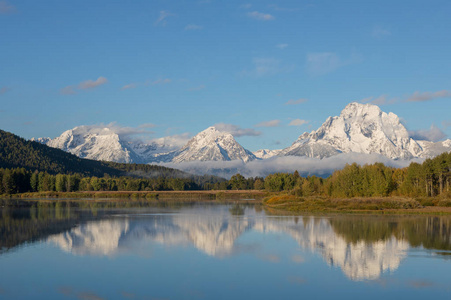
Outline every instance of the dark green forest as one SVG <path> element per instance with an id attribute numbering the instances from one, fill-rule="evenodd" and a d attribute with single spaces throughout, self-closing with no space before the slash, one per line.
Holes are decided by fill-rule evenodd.
<path id="1" fill-rule="evenodd" d="M 210 175 L 196 176 L 174 169 L 154 165 L 126 164 L 107 162 L 101 162 L 79 158 L 69 153 L 30 141 L 0 130 L 0 194 L 9 194 L 50 191 L 63 192 L 86 191 L 117 191 L 212 190 L 265 190 L 271 192 L 289 192 L 297 196 L 323 196 L 341 198 L 402 196 L 409 197 L 434 197 L 438 196 L 451 197 L 450 185 L 451 181 L 451 153 L 444 153 L 432 159 L 427 159 L 421 164 L 412 162 L 408 168 L 395 168 L 386 166 L 381 163 L 361 166 L 356 164 L 347 165 L 341 170 L 337 170 L 327 178 L 313 176 L 301 177 L 297 171 L 293 173 L 277 173 L 269 175 L 265 178 L 246 178 L 238 173 L 227 180 Z"/>
<path id="2" fill-rule="evenodd" d="M 451 183 L 451 153 L 444 153 L 432 159 L 426 159 L 422 164 L 416 163 L 411 163 L 407 168 L 395 168 L 386 166 L 381 163 L 361 166 L 357 164 L 346 165 L 342 170 L 335 171 L 332 175 L 325 179 L 320 177 L 312 176 L 305 178 L 299 176 L 298 172 L 291 174 L 279 173 L 270 175 L 265 178 L 264 183 L 265 188 L 269 191 L 291 191 L 298 196 L 326 196 L 339 198 L 370 197 L 402 196 L 409 197 L 431 197 L 440 196 L 451 197 L 450 185 Z"/>
<path id="3" fill-rule="evenodd" d="M 225 179 L 210 175 L 196 176 L 179 170 L 161 166 L 140 164 L 129 164 L 106 162 L 84 159 L 58 149 L 52 148 L 34 141 L 28 141 L 13 134 L 0 130 L 0 194 L 10 194 L 40 191 L 116 191 L 167 190 L 197 190 L 216 185 L 226 181 Z"/>

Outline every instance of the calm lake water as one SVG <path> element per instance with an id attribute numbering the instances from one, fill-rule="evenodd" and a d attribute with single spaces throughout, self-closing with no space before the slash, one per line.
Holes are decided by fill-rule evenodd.
<path id="1" fill-rule="evenodd" d="M 284 216 L 250 204 L 196 204 L 184 205 L 173 204 L 164 206 L 112 209 L 96 208 L 38 207 L 18 209 L 2 208 L 0 217 L 0 299 L 274 299 L 421 299 L 437 297 L 451 300 L 451 217 L 429 216 L 374 216 L 360 215 Z"/>

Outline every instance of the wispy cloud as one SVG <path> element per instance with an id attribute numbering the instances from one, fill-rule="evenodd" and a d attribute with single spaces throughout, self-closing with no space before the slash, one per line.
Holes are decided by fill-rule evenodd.
<path id="1" fill-rule="evenodd" d="M 354 54 L 349 58 L 344 60 L 339 57 L 336 53 L 328 52 L 324 52 L 320 53 L 311 53 L 307 54 L 306 62 L 307 66 L 307 72 L 314 76 L 318 76 L 327 74 L 332 72 L 344 66 L 360 62 L 362 59 L 360 55 Z"/>
<path id="2" fill-rule="evenodd" d="M 425 140 L 435 142 L 439 141 L 443 139 L 447 136 L 442 130 L 434 125 L 430 125 L 432 126 L 428 129 L 423 129 L 415 131 L 409 131 L 409 134 L 411 138 L 418 140 Z"/>
<path id="3" fill-rule="evenodd" d="M 132 83 L 128 84 L 122 87 L 121 90 L 133 89 L 137 87 L 138 85 L 138 83 Z"/>
<path id="4" fill-rule="evenodd" d="M 288 44 L 284 43 L 282 44 L 280 44 L 276 45 L 276 47 L 282 50 L 283 50 L 289 46 Z"/>
<path id="5" fill-rule="evenodd" d="M 414 93 L 406 99 L 406 102 L 421 102 L 428 101 L 439 98 L 451 98 L 451 91 L 447 90 L 440 90 L 442 91 L 430 92 L 418 92 L 418 91 Z"/>
<path id="6" fill-rule="evenodd" d="M 379 39 L 386 37 L 391 35 L 391 31 L 383 27 L 379 26 L 375 26 L 372 31 L 372 36 Z"/>
<path id="7" fill-rule="evenodd" d="M 241 73 L 242 76 L 257 77 L 272 75 L 283 72 L 288 72 L 292 70 L 295 66 L 286 65 L 282 65 L 280 61 L 274 58 L 257 57 L 259 58 L 253 58 L 252 63 L 253 65 L 253 69 L 243 70 Z"/>
<path id="8" fill-rule="evenodd" d="M 204 85 L 198 85 L 200 86 L 193 87 L 188 89 L 188 91 L 199 91 L 204 89 L 207 87 Z"/>
<path id="9" fill-rule="evenodd" d="M 60 90 L 60 94 L 65 95 L 75 95 L 76 93 L 76 91 L 75 91 L 73 86 L 67 86 L 65 87 Z"/>
<path id="10" fill-rule="evenodd" d="M 291 12 L 299 10 L 297 8 L 293 8 L 281 7 L 275 4 L 271 4 L 269 5 L 268 6 L 268 7 L 276 11 L 280 11 Z"/>
<path id="11" fill-rule="evenodd" d="M 393 104 L 399 100 L 398 98 L 390 98 L 386 95 L 380 95 L 382 96 L 374 97 L 368 97 L 361 100 L 358 102 L 365 103 L 370 103 L 376 105 L 380 105 Z"/>
<path id="12" fill-rule="evenodd" d="M 273 120 L 261 122 L 255 125 L 255 127 L 276 127 L 280 125 L 280 120 L 276 120 L 278 119 L 274 120 Z"/>
<path id="13" fill-rule="evenodd" d="M 157 26 L 166 26 L 167 24 L 167 18 L 175 15 L 167 11 L 163 10 L 161 11 L 160 11 L 158 19 L 155 21 L 154 25 Z"/>
<path id="14" fill-rule="evenodd" d="M 101 123 L 99 124 L 78 126 L 76 129 L 78 134 L 86 134 L 91 133 L 102 134 L 114 132 L 123 138 L 129 138 L 137 136 L 143 137 L 147 137 L 155 132 L 149 129 L 156 127 L 156 125 L 151 123 L 147 123 L 139 125 L 135 127 L 126 126 L 122 126 L 115 122 L 112 122 L 108 124 Z"/>
<path id="15" fill-rule="evenodd" d="M 409 281 L 408 284 L 410 286 L 419 289 L 426 288 L 430 288 L 435 286 L 436 284 L 434 282 L 423 280 L 415 280 L 413 281 Z"/>
<path id="16" fill-rule="evenodd" d="M 78 86 L 79 89 L 84 90 L 88 89 L 92 89 L 107 83 L 108 81 L 106 78 L 101 76 L 97 80 L 93 81 L 94 80 L 88 80 L 81 82 Z"/>
<path id="17" fill-rule="evenodd" d="M 291 260 L 292 262 L 300 264 L 305 262 L 305 259 L 300 255 L 293 255 L 291 258 Z"/>
<path id="18" fill-rule="evenodd" d="M 8 87 L 2 87 L 0 90 L 0 95 L 2 95 L 10 91 L 11 89 Z"/>
<path id="19" fill-rule="evenodd" d="M 154 85 L 162 85 L 171 83 L 173 81 L 169 78 L 160 78 L 158 79 L 153 81 L 147 82 L 147 84 Z"/>
<path id="20" fill-rule="evenodd" d="M 6 1 L 0 1 L 0 14 L 7 14 L 14 13 L 16 10 L 15 6 L 14 6 L 10 4 Z"/>
<path id="21" fill-rule="evenodd" d="M 203 29 L 203 26 L 198 25 L 194 24 L 190 24 L 186 25 L 184 29 L 188 31 L 189 30 L 199 30 Z"/>
<path id="22" fill-rule="evenodd" d="M 240 7 L 240 8 L 245 9 L 250 9 L 252 6 L 252 4 L 248 3 L 246 4 L 242 4 Z"/>
<path id="23" fill-rule="evenodd" d="M 309 121 L 300 119 L 294 119 L 287 125 L 292 126 L 301 126 L 309 123 Z"/>
<path id="24" fill-rule="evenodd" d="M 266 176 L 278 172 L 288 172 L 292 173 L 297 169 L 302 176 L 312 175 L 329 176 L 334 170 L 341 169 L 347 164 L 356 163 L 362 165 L 380 162 L 388 166 L 397 167 L 406 167 L 412 162 L 421 162 L 421 159 L 405 160 L 392 160 L 382 155 L 377 154 L 349 153 L 345 153 L 322 159 L 303 157 L 295 157 L 291 156 L 283 157 L 277 157 L 245 163 L 238 161 L 213 161 L 203 162 L 199 161 L 180 163 L 167 163 L 161 164 L 166 166 L 183 170 L 188 172 L 202 175 L 205 174 L 205 170 L 209 170 L 219 176 L 229 178 L 238 172 L 246 177 Z"/>
<path id="25" fill-rule="evenodd" d="M 451 121 L 449 120 L 445 121 L 442 121 L 442 126 L 445 130 L 450 127 L 451 127 Z"/>
<path id="26" fill-rule="evenodd" d="M 257 136 L 261 135 L 261 132 L 250 128 L 241 128 L 240 126 L 231 124 L 221 123 L 219 123 L 214 125 L 217 130 L 227 132 L 231 134 L 236 137 L 249 136 Z"/>
<path id="27" fill-rule="evenodd" d="M 76 297 L 77 299 L 84 300 L 102 300 L 106 299 L 90 291 L 76 291 L 74 290 L 70 287 L 61 287 L 59 288 L 58 289 L 59 293 L 63 294 L 65 296 L 72 297 Z"/>
<path id="28" fill-rule="evenodd" d="M 263 13 L 256 11 L 251 12 L 247 13 L 247 16 L 253 19 L 264 21 L 270 21 L 276 19 L 271 14 Z"/>
<path id="29" fill-rule="evenodd" d="M 304 98 L 300 98 L 296 100 L 292 99 L 288 100 L 285 104 L 286 105 L 295 105 L 304 103 L 308 101 L 308 99 Z"/>

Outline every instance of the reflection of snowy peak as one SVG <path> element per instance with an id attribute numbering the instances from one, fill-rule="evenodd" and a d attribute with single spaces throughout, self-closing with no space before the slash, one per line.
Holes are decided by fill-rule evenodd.
<path id="1" fill-rule="evenodd" d="M 105 221 L 91 222 L 75 228 L 67 232 L 49 237 L 48 240 L 59 246 L 66 251 L 78 255 L 109 255 L 114 254 L 117 250 L 121 236 L 125 235 L 128 231 L 129 225 L 127 220 L 103 220 Z"/>
<path id="2" fill-rule="evenodd" d="M 172 162 L 204 161 L 223 161 L 240 160 L 245 162 L 251 161 L 256 159 L 255 155 L 248 150 L 244 149 L 234 138 L 230 133 L 219 131 L 214 127 L 210 127 L 195 136 L 181 149 L 172 153 Z"/>
<path id="3" fill-rule="evenodd" d="M 285 222 L 267 222 L 256 225 L 256 229 L 265 232 L 285 232 L 289 234 L 298 242 L 300 246 L 321 254 L 328 264 L 340 267 L 346 275 L 353 280 L 371 280 L 379 278 L 383 272 L 396 270 L 406 255 L 405 252 L 409 247 L 408 242 L 393 237 L 375 242 L 366 242 L 362 240 L 356 243 L 348 242 L 341 236 L 335 233 L 328 219 L 318 219 L 312 218 L 297 224 Z"/>
<path id="4" fill-rule="evenodd" d="M 235 217 L 213 210 L 207 210 L 200 214 L 155 215 L 149 219 L 142 216 L 136 218 L 112 219 L 86 223 L 61 234 L 50 236 L 48 240 L 68 252 L 78 255 L 104 255 L 109 256 L 132 251 L 143 251 L 143 244 L 155 242 L 167 245 L 192 245 L 199 250 L 208 255 L 219 257 L 234 254 L 236 240 L 246 232 L 252 230 L 262 233 L 275 232 L 280 232 L 288 234 L 303 248 L 320 254 L 328 264 L 339 267 L 351 280 L 370 280 L 379 278 L 384 272 L 396 270 L 406 255 L 409 245 L 407 241 L 391 236 L 383 240 L 373 241 L 360 240 L 356 242 L 347 241 L 344 237 L 335 231 L 329 219 L 325 218 L 304 218 L 299 222 L 286 218 L 261 218 L 249 213 L 245 216 Z"/>
<path id="5" fill-rule="evenodd" d="M 329 117 L 318 130 L 303 134 L 289 147 L 283 150 L 281 155 L 288 156 L 292 155 L 297 156 L 304 156 L 320 158 L 328 157 L 340 153 L 346 153 L 353 152 L 370 154 L 371 153 L 381 154 L 392 159 L 407 159 L 418 156 L 422 152 L 422 148 L 416 141 L 409 137 L 408 131 L 400 122 L 399 118 L 395 114 L 382 112 L 379 107 L 369 104 L 350 103 L 345 108 L 338 117 Z"/>

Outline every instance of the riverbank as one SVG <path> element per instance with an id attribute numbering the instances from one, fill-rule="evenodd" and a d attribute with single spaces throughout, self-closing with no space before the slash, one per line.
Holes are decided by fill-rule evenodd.
<path id="1" fill-rule="evenodd" d="M 271 195 L 272 194 L 264 191 L 256 190 L 209 190 L 207 191 L 94 191 L 72 192 L 45 192 L 25 193 L 10 195 L 1 195 L 0 199 L 86 199 L 90 198 L 97 199 L 169 199 L 192 200 L 215 200 L 232 199 L 255 200 L 260 200 Z"/>
<path id="2" fill-rule="evenodd" d="M 306 213 L 355 213 L 390 214 L 451 214 L 451 200 L 442 198 L 416 198 L 394 197 L 366 198 L 353 198 L 347 199 L 323 197 L 300 197 L 257 190 L 216 190 L 212 191 L 124 191 L 106 192 L 97 191 L 79 192 L 48 192 L 26 193 L 11 195 L 3 195 L 0 199 L 0 206 L 20 207 L 34 205 L 30 202 L 51 202 L 63 200 L 73 202 L 81 201 L 86 202 L 103 202 L 105 206 L 109 202 L 122 206 L 132 205 L 136 202 L 144 201 L 172 202 L 218 202 L 223 203 L 228 201 L 249 200 L 253 203 L 262 204 L 265 209 L 279 213 L 295 214 Z"/>
<path id="3" fill-rule="evenodd" d="M 290 195 L 279 195 L 265 198 L 262 204 L 270 210 L 283 211 L 293 213 L 313 212 L 318 213 L 365 213 L 388 214 L 451 214 L 451 200 L 447 199 L 433 198 L 415 198 L 392 197 L 370 198 L 353 198 L 349 199 L 318 197 L 298 197 Z"/>

